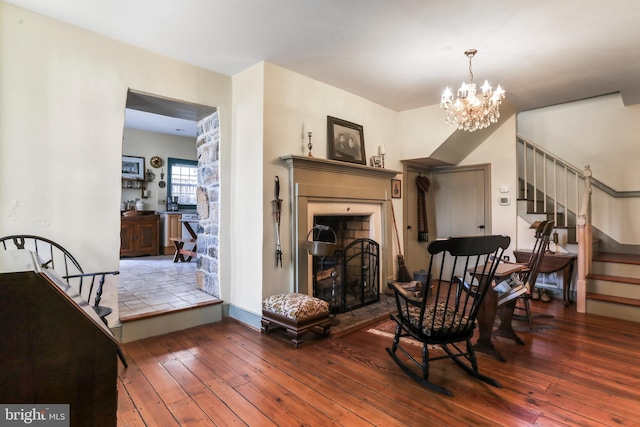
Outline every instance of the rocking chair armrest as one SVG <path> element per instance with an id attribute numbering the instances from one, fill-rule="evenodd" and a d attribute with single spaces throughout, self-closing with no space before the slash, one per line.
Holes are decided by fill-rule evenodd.
<path id="1" fill-rule="evenodd" d="M 76 274 L 64 276 L 61 278 L 66 279 L 76 278 L 87 277 L 105 276 L 110 275 L 118 275 L 121 273 L 118 271 L 107 271 L 103 272 L 96 272 L 88 273 Z"/>
<path id="2" fill-rule="evenodd" d="M 422 301 L 422 297 L 417 297 L 411 292 L 405 289 L 397 282 L 388 282 L 388 287 L 394 291 L 396 297 L 400 297 L 411 304 L 418 306 L 420 306 Z"/>
<path id="3" fill-rule="evenodd" d="M 527 263 L 524 263 L 512 261 L 507 260 L 503 258 L 502 257 L 499 261 L 502 263 L 506 264 L 515 265 L 527 265 Z M 493 255 L 488 258 L 492 261 L 495 261 L 495 256 L 494 257 Z"/>
<path id="4" fill-rule="evenodd" d="M 87 286 L 89 286 L 89 290 L 88 295 L 91 295 L 96 284 L 96 278 L 99 277 L 95 294 L 95 298 L 93 304 L 96 307 L 98 307 L 102 299 L 103 287 L 106 280 L 106 275 L 118 275 L 121 273 L 118 271 L 106 271 L 102 272 L 85 273 L 63 276 L 63 279 L 67 280 L 77 278 L 75 279 L 79 279 L 79 293 L 82 294 L 82 290 L 83 286 L 84 278 L 90 278 L 90 280 L 87 280 Z"/>

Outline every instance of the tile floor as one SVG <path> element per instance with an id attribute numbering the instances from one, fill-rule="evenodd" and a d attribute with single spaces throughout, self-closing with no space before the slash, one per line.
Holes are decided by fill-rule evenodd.
<path id="1" fill-rule="evenodd" d="M 196 288 L 195 278 L 196 264 L 195 260 L 185 263 L 173 263 L 173 255 L 147 257 L 125 258 L 120 260 L 120 284 L 118 292 L 119 300 L 120 319 L 125 321 L 130 318 L 152 313 L 169 311 L 197 305 L 204 302 L 217 301 L 218 299 Z M 351 329 L 355 326 L 365 323 L 382 315 L 386 315 L 395 309 L 395 303 L 392 297 L 382 294 L 380 302 L 350 312 L 338 314 L 336 318 L 338 324 L 332 327 L 332 333 L 336 334 Z"/>
<path id="2" fill-rule="evenodd" d="M 120 319 L 125 320 L 130 317 L 185 308 L 218 299 L 196 288 L 196 261 L 181 263 L 173 263 L 173 255 L 164 255 L 149 257 L 125 258 L 120 260 L 120 285 L 118 290 Z"/>

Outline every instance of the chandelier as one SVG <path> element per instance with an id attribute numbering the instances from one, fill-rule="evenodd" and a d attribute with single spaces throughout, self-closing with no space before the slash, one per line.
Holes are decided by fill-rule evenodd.
<path id="1" fill-rule="evenodd" d="M 476 48 L 465 51 L 465 56 L 469 57 L 469 83 L 463 82 L 457 93 L 457 98 L 453 101 L 453 95 L 448 86 L 441 97 L 441 108 L 446 109 L 446 122 L 460 130 L 464 130 L 470 132 L 488 127 L 491 124 L 497 122 L 500 116 L 499 107 L 504 96 L 505 92 L 499 85 L 494 92 L 489 84 L 486 80 L 481 88 L 483 96 L 479 97 L 476 94 L 476 85 L 473 81 L 472 63 L 472 59 L 477 52 Z"/>

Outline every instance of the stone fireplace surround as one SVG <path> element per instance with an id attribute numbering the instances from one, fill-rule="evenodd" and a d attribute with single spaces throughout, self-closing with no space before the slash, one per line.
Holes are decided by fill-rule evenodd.
<path id="1" fill-rule="evenodd" d="M 380 244 L 380 285 L 386 286 L 387 279 L 393 276 L 393 268 L 391 196 L 391 179 L 402 172 L 337 161 L 301 156 L 288 155 L 280 158 L 287 163 L 289 170 L 289 185 L 292 210 L 291 230 L 293 254 L 294 291 L 309 295 L 313 295 L 312 258 L 307 251 L 307 233 L 313 227 L 314 215 L 325 215 L 366 216 L 370 217 L 370 233 L 369 237 Z"/>

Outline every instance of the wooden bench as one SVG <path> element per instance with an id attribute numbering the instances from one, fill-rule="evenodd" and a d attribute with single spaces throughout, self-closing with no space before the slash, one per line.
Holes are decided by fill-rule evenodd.
<path id="1" fill-rule="evenodd" d="M 197 255 L 197 239 L 189 238 L 185 239 L 181 238 L 170 238 L 169 240 L 174 244 L 175 248 L 175 252 L 173 262 L 187 262 Z M 189 248 L 184 247 L 185 244 L 192 244 L 193 246 Z M 188 257 L 185 259 L 185 255 Z"/>
<path id="2" fill-rule="evenodd" d="M 297 293 L 287 293 L 272 296 L 264 300 L 262 304 L 262 325 L 261 332 L 267 334 L 274 329 L 280 328 L 284 328 L 289 336 L 292 336 L 292 341 L 297 349 L 302 341 L 301 338 L 306 332 L 311 331 L 324 337 L 329 336 L 330 332 L 331 321 L 329 318 L 329 303 L 323 300 L 308 295 Z"/>

